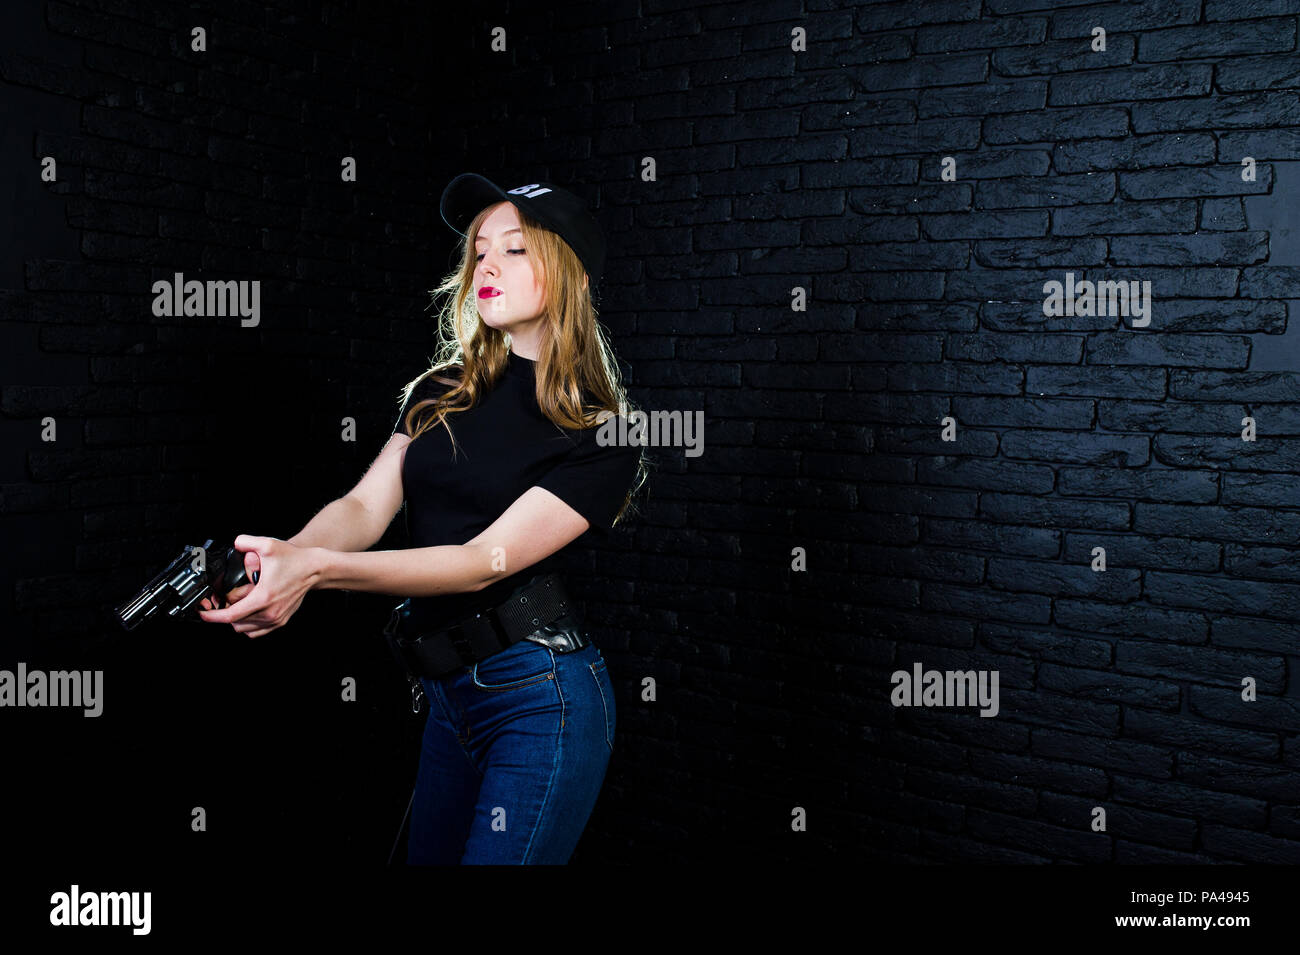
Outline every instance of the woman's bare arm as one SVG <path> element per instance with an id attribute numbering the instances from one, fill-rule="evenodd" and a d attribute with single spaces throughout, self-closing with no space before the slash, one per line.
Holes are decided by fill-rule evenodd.
<path id="1" fill-rule="evenodd" d="M 316 546 L 303 548 L 271 538 L 248 538 L 246 542 L 255 547 L 264 567 L 276 567 L 275 586 L 266 591 L 266 575 L 256 587 L 263 590 L 261 601 L 239 601 L 224 610 L 201 612 L 204 621 L 243 626 L 252 638 L 283 626 L 311 589 L 339 589 L 418 597 L 479 591 L 498 580 L 528 568 L 569 544 L 589 528 L 588 520 L 552 492 L 536 485 L 528 489 L 490 526 L 468 543 L 363 553 L 338 551 Z"/>
<path id="2" fill-rule="evenodd" d="M 337 551 L 366 551 L 382 538 L 404 500 L 402 466 L 406 448 L 411 441 L 406 435 L 397 434 L 392 437 L 356 486 L 350 492 L 327 505 L 289 542 L 301 547 L 319 547 Z"/>
<path id="3" fill-rule="evenodd" d="M 477 591 L 500 579 L 522 571 L 561 549 L 590 528 L 587 520 L 551 492 L 535 485 L 518 498 L 494 523 L 466 544 L 359 553 L 349 553 L 317 547 L 310 553 L 311 587 L 318 589 L 339 589 L 418 597 Z"/>

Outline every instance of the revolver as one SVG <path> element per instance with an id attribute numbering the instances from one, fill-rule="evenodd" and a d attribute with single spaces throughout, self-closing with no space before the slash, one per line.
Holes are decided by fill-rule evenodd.
<path id="1" fill-rule="evenodd" d="M 229 591 L 250 581 L 245 569 L 242 554 L 233 547 L 213 549 L 213 540 L 209 539 L 201 546 L 186 545 L 180 554 L 133 598 L 116 609 L 116 614 L 125 630 L 132 630 L 145 620 L 160 613 L 176 619 L 199 620 L 194 606 L 211 594 L 219 608 L 226 606 L 224 595 Z M 261 573 L 254 571 L 251 582 L 256 585 Z"/>

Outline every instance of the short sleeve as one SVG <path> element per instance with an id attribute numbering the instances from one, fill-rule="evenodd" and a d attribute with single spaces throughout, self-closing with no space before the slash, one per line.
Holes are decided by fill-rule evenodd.
<path id="1" fill-rule="evenodd" d="M 615 444 L 602 446 L 596 437 L 601 427 L 565 432 L 577 443 L 560 462 L 537 481 L 536 485 L 554 494 L 589 521 L 592 530 L 604 533 L 612 531 L 613 522 L 632 488 L 637 472 L 642 450 L 639 445 Z"/>
<path id="2" fill-rule="evenodd" d="M 390 438 L 398 434 L 405 434 L 404 421 L 407 412 L 412 403 L 409 399 L 402 407 L 394 424 Z"/>

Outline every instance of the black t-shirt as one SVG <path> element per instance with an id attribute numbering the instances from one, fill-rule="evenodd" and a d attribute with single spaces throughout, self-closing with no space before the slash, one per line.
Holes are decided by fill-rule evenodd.
<path id="1" fill-rule="evenodd" d="M 408 444 L 402 471 L 410 545 L 420 547 L 466 543 L 491 525 L 520 496 L 535 484 L 551 492 L 588 520 L 591 529 L 557 553 L 475 592 L 411 598 L 411 623 L 416 632 L 446 626 L 461 617 L 498 604 L 533 575 L 553 570 L 556 558 L 578 543 L 608 532 L 634 481 L 640 456 L 639 445 L 598 445 L 596 436 L 599 426 L 581 430 L 563 430 L 543 415 L 535 396 L 535 362 L 510 353 L 505 375 L 472 409 L 448 415 L 447 422 L 456 438 L 455 454 L 443 422 Z M 393 433 L 405 433 L 405 415 L 414 403 L 441 395 L 450 387 L 429 379 L 420 382 L 397 418 Z M 430 405 L 414 421 L 433 411 Z"/>

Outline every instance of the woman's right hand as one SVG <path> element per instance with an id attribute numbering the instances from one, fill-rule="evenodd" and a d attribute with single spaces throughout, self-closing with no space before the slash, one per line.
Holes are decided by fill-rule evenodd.
<path id="1" fill-rule="evenodd" d="M 251 551 L 243 555 L 246 574 L 251 582 L 233 589 L 226 594 L 226 605 L 232 604 L 246 596 L 255 586 L 251 581 L 252 576 L 255 572 L 260 570 L 260 561 L 256 553 Z M 209 595 L 199 602 L 199 606 L 206 610 L 212 610 L 219 609 L 213 596 Z"/>

